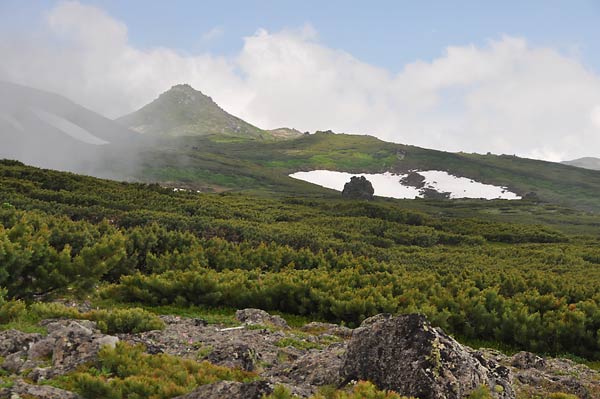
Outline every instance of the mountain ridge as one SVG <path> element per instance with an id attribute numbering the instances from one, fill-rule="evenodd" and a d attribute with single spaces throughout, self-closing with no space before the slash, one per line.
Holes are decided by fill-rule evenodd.
<path id="1" fill-rule="evenodd" d="M 592 157 L 584 157 L 576 159 L 570 161 L 566 161 L 560 162 L 563 164 L 577 167 L 585 169 L 596 170 L 600 170 L 600 158 Z"/>

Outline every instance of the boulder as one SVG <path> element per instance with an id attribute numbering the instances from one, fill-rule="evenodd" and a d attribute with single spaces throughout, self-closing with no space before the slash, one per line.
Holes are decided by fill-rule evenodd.
<path id="1" fill-rule="evenodd" d="M 202 386 L 190 393 L 173 399 L 219 399 L 223 398 L 234 399 L 260 399 L 264 396 L 273 393 L 273 386 L 265 381 L 256 381 L 248 383 L 244 383 L 229 381 L 222 381 L 211 384 Z"/>
<path id="2" fill-rule="evenodd" d="M 370 380 L 381 389 L 393 390 L 407 396 L 412 396 L 424 399 L 463 399 L 480 386 L 489 387 L 493 397 L 500 399 L 515 399 L 515 394 L 511 384 L 511 375 L 509 369 L 491 360 L 487 360 L 478 352 L 463 346 L 439 329 L 433 328 L 423 315 L 412 314 L 393 317 L 389 315 L 382 315 L 369 319 L 353 332 L 340 374 L 346 383 L 352 380 Z"/>
<path id="3" fill-rule="evenodd" d="M 343 189 L 342 194 L 343 197 L 351 199 L 372 200 L 374 195 L 374 189 L 370 181 L 369 181 L 363 176 L 352 176 L 350 181 L 346 183 Z"/>
<path id="4" fill-rule="evenodd" d="M 251 308 L 236 311 L 235 317 L 239 321 L 247 325 L 270 325 L 281 328 L 285 329 L 289 329 L 289 325 L 287 323 L 282 317 L 275 315 L 271 315 L 264 310 Z"/>

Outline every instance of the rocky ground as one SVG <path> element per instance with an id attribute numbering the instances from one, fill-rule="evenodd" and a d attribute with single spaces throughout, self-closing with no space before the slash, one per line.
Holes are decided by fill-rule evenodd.
<path id="1" fill-rule="evenodd" d="M 78 398 L 76 394 L 41 384 L 45 380 L 71 372 L 81 365 L 93 360 L 103 345 L 113 346 L 119 341 L 143 344 L 149 354 L 165 353 L 258 373 L 263 380 L 245 384 L 225 381 L 199 387 L 196 391 L 179 398 L 259 398 L 272 392 L 276 385 L 284 385 L 299 397 L 307 397 L 317 392 L 320 386 L 341 386 L 359 380 L 370 380 L 380 388 L 394 390 L 405 395 L 428 399 L 456 399 L 465 397 L 482 384 L 489 387 L 493 397 L 499 399 L 526 398 L 546 398 L 550 392 L 562 392 L 583 399 L 600 398 L 600 373 L 568 360 L 542 358 L 525 351 L 509 357 L 492 350 L 474 350 L 460 344 L 440 330 L 432 327 L 423 316 L 415 315 L 392 316 L 379 315 L 366 320 L 355 330 L 333 324 L 311 323 L 299 329 L 291 329 L 283 319 L 255 309 L 237 311 L 236 317 L 242 325 L 236 327 L 209 325 L 205 320 L 170 316 L 161 317 L 166 325 L 164 330 L 114 336 L 101 334 L 93 322 L 77 320 L 47 320 L 41 323 L 49 330 L 47 335 L 29 334 L 14 330 L 0 331 L 0 353 L 3 371 L 1 398 Z"/>

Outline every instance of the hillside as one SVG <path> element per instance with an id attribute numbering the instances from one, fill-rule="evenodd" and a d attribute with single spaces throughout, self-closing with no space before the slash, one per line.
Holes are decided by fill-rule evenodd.
<path id="1" fill-rule="evenodd" d="M 163 93 L 151 103 L 138 110 L 117 120 L 121 124 L 141 133 L 146 134 L 164 136 L 193 136 L 215 134 L 248 138 L 267 138 L 271 136 L 268 132 L 262 130 L 226 112 L 209 97 L 185 84 L 180 84 Z"/>
<path id="2" fill-rule="evenodd" d="M 179 353 L 190 353 L 219 362 L 219 354 L 233 351 L 213 342 L 211 350 L 198 341 L 174 344 L 172 336 L 202 333 L 203 320 L 232 323 L 234 310 L 252 307 L 279 313 L 298 326 L 315 319 L 356 327 L 367 317 L 384 312 L 398 314 L 421 312 L 433 323 L 469 345 L 501 348 L 510 353 L 521 350 L 554 355 L 569 353 L 589 360 L 600 359 L 600 328 L 598 227 L 600 216 L 530 201 L 377 200 L 369 202 L 314 197 L 272 198 L 242 194 L 203 194 L 162 188 L 158 185 L 130 184 L 29 167 L 14 161 L 1 161 L 0 166 L 0 285 L 5 287 L 6 302 L 0 303 L 0 323 L 4 329 L 15 328 L 36 332 L 45 331 L 38 320 L 57 316 L 93 320 L 104 333 L 119 332 L 135 335 L 121 337 L 128 342 L 142 342 L 156 346 L 159 338 Z M 102 352 L 99 367 L 131 359 L 153 365 L 129 370 L 136 376 L 154 372 L 163 361 L 182 368 L 177 357 L 146 358 L 139 349 L 117 346 L 117 352 Z M 107 380 L 86 368 L 86 383 L 65 369 L 66 377 L 51 380 L 57 386 L 95 393 Z M 306 351 L 311 343 L 322 349 L 325 341 L 292 332 L 297 335 L 273 335 L 287 345 Z M 27 304 L 17 301 L 78 301 L 87 300 L 82 311 L 55 304 Z M 555 390 L 589 389 L 558 378 Z M 193 316 L 189 321 L 165 316 L 165 328 L 151 313 Z M 265 362 L 261 367 L 286 367 L 288 360 L 275 354 L 272 363 Z M 150 342 L 141 331 L 164 328 L 166 336 L 154 331 Z M 107 376 L 119 384 L 118 376 L 107 370 Z M 14 367 L 26 370 L 27 364 Z"/>
<path id="3" fill-rule="evenodd" d="M 592 170 L 600 170 L 600 158 L 588 157 L 583 158 L 576 159 L 574 160 L 561 162 L 564 164 Z"/>
<path id="4" fill-rule="evenodd" d="M 139 111 L 120 120 L 134 127 L 143 126 L 147 134 L 137 134 L 60 96 L 6 83 L 0 86 L 3 100 L 0 104 L 0 132 L 4 140 L 0 155 L 41 166 L 104 177 L 160 183 L 167 186 L 205 191 L 238 191 L 263 195 L 307 195 L 319 197 L 334 197 L 338 194 L 332 190 L 291 178 L 290 174 L 300 171 L 326 170 L 353 173 L 379 173 L 390 172 L 400 175 L 413 171 L 443 171 L 453 176 L 468 178 L 479 184 L 493 185 L 521 197 L 530 196 L 539 200 L 589 211 L 600 211 L 600 172 L 553 163 L 504 155 L 499 156 L 444 152 L 382 141 L 370 136 L 336 134 L 330 131 L 306 134 L 287 128 L 263 131 L 225 112 L 208 97 L 186 85 L 176 86 Z"/>
<path id="5" fill-rule="evenodd" d="M 216 136 L 182 138 L 164 142 L 143 152 L 140 179 L 147 182 L 158 181 L 175 186 L 222 191 L 229 190 L 276 195 L 301 195 L 337 196 L 334 191 L 287 177 L 290 173 L 322 169 L 358 173 L 378 173 L 387 172 L 404 173 L 411 170 L 440 170 L 488 184 L 505 187 L 522 196 L 535 195 L 539 200 L 592 211 L 600 211 L 600 172 L 581 169 L 555 163 L 504 155 L 485 155 L 443 152 L 406 145 L 385 142 L 370 136 L 336 134 L 329 132 L 319 132 L 287 141 L 269 142 L 252 140 L 228 141 Z"/>

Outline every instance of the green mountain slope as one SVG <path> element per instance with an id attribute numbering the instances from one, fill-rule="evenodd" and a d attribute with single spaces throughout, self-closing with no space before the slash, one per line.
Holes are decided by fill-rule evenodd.
<path id="1" fill-rule="evenodd" d="M 264 142 L 253 140 L 227 142 L 219 137 L 189 137 L 166 141 L 147 149 L 143 154 L 141 172 L 138 178 L 147 181 L 155 181 L 197 189 L 213 188 L 218 191 L 231 190 L 273 194 L 307 194 L 323 196 L 338 196 L 337 192 L 288 178 L 288 174 L 301 170 L 325 169 L 357 173 L 402 172 L 415 169 L 422 170 L 443 170 L 457 176 L 467 177 L 484 183 L 507 187 L 512 191 L 524 196 L 533 192 L 540 200 L 587 210 L 600 211 L 600 172 L 582 169 L 555 163 L 503 155 L 499 156 L 444 152 L 385 142 L 370 136 L 334 134 L 327 131 L 309 135 L 303 135 L 293 140 L 274 142 Z"/>
<path id="2" fill-rule="evenodd" d="M 221 108 L 209 97 L 185 84 L 180 84 L 163 93 L 155 100 L 139 110 L 118 119 L 119 123 L 141 133 L 154 135 L 169 136 L 182 136 L 214 134 L 219 134 L 233 136 L 257 138 L 270 138 L 270 134 L 228 113 Z"/>

